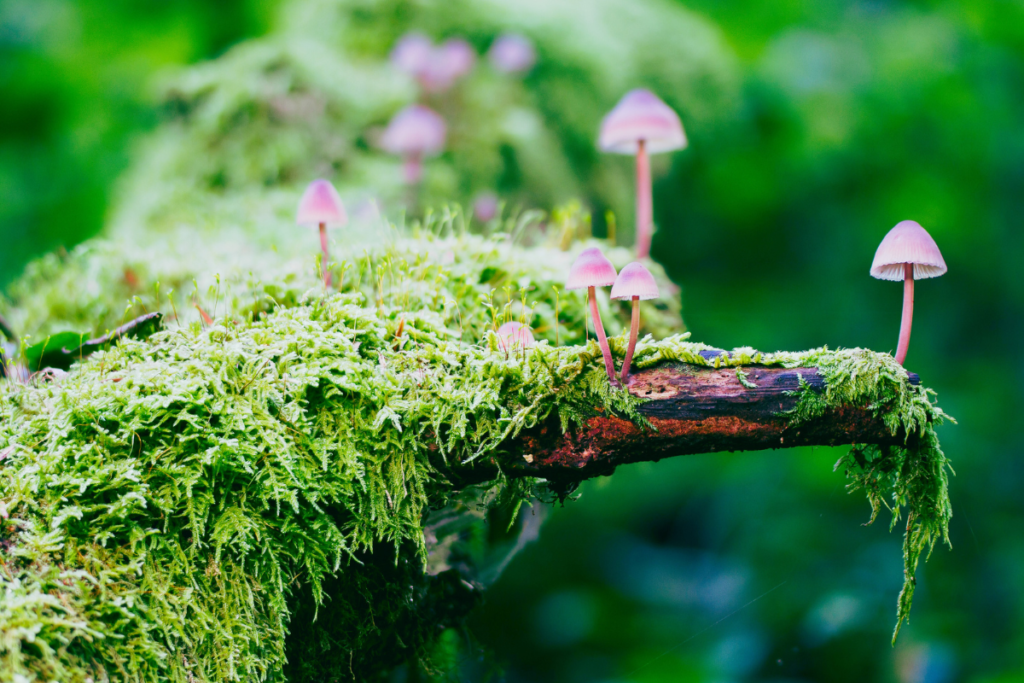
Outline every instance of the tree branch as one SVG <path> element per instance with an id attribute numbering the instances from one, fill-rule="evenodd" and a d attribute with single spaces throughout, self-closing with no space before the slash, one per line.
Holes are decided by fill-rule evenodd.
<path id="1" fill-rule="evenodd" d="M 815 391 L 822 391 L 826 384 L 816 368 L 743 367 L 745 375 L 742 382 L 736 368 L 717 369 L 681 363 L 671 363 L 644 370 L 630 377 L 627 389 L 631 394 L 648 400 L 638 410 L 655 429 L 645 429 L 624 418 L 599 415 L 588 420 L 584 428 L 563 433 L 556 415 L 537 428 L 527 430 L 486 459 L 459 467 L 452 473 L 465 484 L 488 480 L 500 469 L 509 477 L 537 476 L 562 485 L 612 473 L 619 465 L 705 452 L 761 450 L 801 446 L 855 444 L 893 445 L 905 442 L 905 433 L 891 434 L 880 417 L 863 408 L 846 405 L 799 424 L 789 412 L 798 405 L 801 379 Z M 910 373 L 911 384 L 919 383 L 918 375 Z"/>

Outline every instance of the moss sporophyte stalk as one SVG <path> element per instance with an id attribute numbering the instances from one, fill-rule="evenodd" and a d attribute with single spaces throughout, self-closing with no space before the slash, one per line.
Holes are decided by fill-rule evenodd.
<path id="1" fill-rule="evenodd" d="M 351 671 L 354 678 L 373 679 L 383 663 L 430 655 L 441 625 L 457 623 L 476 599 L 462 579 L 481 585 L 500 563 L 466 531 L 506 509 L 502 528 L 517 533 L 513 510 L 549 496 L 542 481 L 504 478 L 464 491 L 448 475 L 453 465 L 467 466 L 555 413 L 568 428 L 601 411 L 642 422 L 636 410 L 643 400 L 610 386 L 596 342 L 583 343 L 584 295 L 564 292 L 554 321 L 554 287 L 571 258 L 559 250 L 510 246 L 500 236 L 400 237 L 338 265 L 340 290 L 325 291 L 313 267 L 279 265 L 259 281 L 236 272 L 222 276 L 212 326 L 176 310 L 153 288 L 145 305 L 165 312 L 165 328 L 143 339 L 124 339 L 78 363 L 61 380 L 0 384 L 0 485 L 3 670 L 39 680 L 314 680 L 325 671 Z M 909 435 L 903 447 L 855 447 L 835 465 L 869 498 L 874 515 L 888 506 L 894 526 L 905 519 L 906 584 L 899 600 L 898 623 L 909 614 L 919 556 L 948 537 L 947 463 L 933 430 L 946 418 L 927 389 L 913 385 L 891 356 L 858 349 L 765 354 L 747 348 L 705 359 L 706 347 L 677 334 L 638 343 L 633 362 L 638 371 L 670 360 L 715 367 L 817 367 L 827 382 L 823 393 L 803 386 L 792 420 L 810 419 L 838 405 L 870 407 L 891 430 Z M 22 306 L 59 296 L 62 277 L 75 277 L 103 260 L 113 281 L 140 255 L 132 248 L 99 242 L 80 249 L 61 264 L 38 263 L 11 292 L 32 292 L 11 308 L 12 317 L 39 338 L 48 324 Z M 103 292 L 48 307 L 53 326 L 71 326 L 104 311 Z M 506 354 L 494 329 L 511 320 L 526 321 L 537 337 L 536 344 Z M 150 274 L 162 278 L 192 278 L 174 256 L 152 262 Z M 680 321 L 652 305 L 647 329 L 680 326 Z M 616 326 L 610 349 L 620 363 L 629 340 Z M 516 282 L 527 294 L 519 300 L 500 291 L 506 282 Z M 215 296 L 197 285 L 195 295 L 213 307 Z M 608 250 L 614 261 L 629 259 L 628 251 Z M 608 320 L 626 319 L 627 301 Z"/>

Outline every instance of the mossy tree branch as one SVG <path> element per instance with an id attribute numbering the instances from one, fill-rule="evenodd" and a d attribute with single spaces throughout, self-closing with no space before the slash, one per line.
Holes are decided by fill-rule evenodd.
<path id="1" fill-rule="evenodd" d="M 626 390 L 645 401 L 637 410 L 649 424 L 649 428 L 619 416 L 599 414 L 589 419 L 583 427 L 563 431 L 555 414 L 540 425 L 523 432 L 485 460 L 470 463 L 457 473 L 465 481 L 484 481 L 493 477 L 499 468 L 509 477 L 539 477 L 563 485 L 610 474 L 620 465 L 707 452 L 763 450 L 801 446 L 867 444 L 891 447 L 907 443 L 905 430 L 890 431 L 881 414 L 861 406 L 840 406 L 809 419 L 794 413 L 802 391 L 823 392 L 825 379 L 815 367 L 791 368 L 748 366 L 741 371 L 733 367 L 719 369 L 673 361 L 632 374 Z M 909 373 L 910 384 L 920 383 L 917 374 Z"/>

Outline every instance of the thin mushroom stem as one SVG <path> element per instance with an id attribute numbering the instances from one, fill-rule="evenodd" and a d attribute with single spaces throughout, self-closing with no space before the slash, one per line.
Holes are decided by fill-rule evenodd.
<path id="1" fill-rule="evenodd" d="M 423 168 L 422 157 L 417 154 L 410 154 L 404 159 L 403 168 L 403 176 L 407 185 L 415 185 L 419 183 L 422 178 L 423 172 Z"/>
<path id="2" fill-rule="evenodd" d="M 904 296 L 902 318 L 898 345 L 895 358 L 899 364 L 903 364 L 908 350 L 911 333 L 914 298 L 914 265 L 907 262 L 904 266 Z"/>
<path id="3" fill-rule="evenodd" d="M 613 385 L 617 384 L 613 361 L 603 325 L 597 305 L 596 296 L 596 288 L 592 286 L 588 288 L 588 296 L 590 308 L 594 321 L 595 330 L 602 353 L 607 373 L 610 381 Z"/>
<path id="4" fill-rule="evenodd" d="M 403 165 L 403 176 L 406 186 L 406 200 L 407 210 L 410 214 L 417 209 L 419 204 L 419 190 L 423 175 L 423 161 L 422 156 L 415 154 L 411 154 L 405 158 Z"/>
<path id="5" fill-rule="evenodd" d="M 328 260 L 329 256 L 328 249 L 328 240 L 326 223 L 320 221 L 319 229 L 322 252 L 322 261 L 321 265 L 324 284 L 325 287 L 330 288 L 331 284 L 331 274 L 328 268 Z"/>
<path id="6" fill-rule="evenodd" d="M 639 140 L 636 158 L 637 184 L 637 207 L 636 248 L 637 258 L 641 259 L 649 256 L 652 237 L 653 208 L 650 161 L 644 140 Z"/>
<path id="7" fill-rule="evenodd" d="M 629 343 L 621 371 L 621 379 L 624 386 L 627 382 L 638 335 L 640 315 L 639 306 L 639 296 L 632 296 L 632 313 Z"/>

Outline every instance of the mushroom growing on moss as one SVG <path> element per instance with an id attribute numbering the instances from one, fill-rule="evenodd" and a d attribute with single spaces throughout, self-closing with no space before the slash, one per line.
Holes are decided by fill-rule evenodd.
<path id="1" fill-rule="evenodd" d="M 347 216 L 340 197 L 334 187 L 328 180 L 318 179 L 309 184 L 302 196 L 298 206 L 296 222 L 300 225 L 318 225 L 319 229 L 322 252 L 322 269 L 324 286 L 331 287 L 331 276 L 328 267 L 328 248 L 327 229 L 328 225 L 341 226 L 347 223 Z"/>
<path id="2" fill-rule="evenodd" d="M 687 141 L 681 122 L 676 112 L 650 91 L 645 89 L 635 89 L 626 94 L 602 122 L 599 145 L 602 151 L 636 155 L 637 193 L 636 258 L 645 258 L 649 256 L 653 227 L 653 206 L 649 155 L 685 148 Z"/>
<path id="3" fill-rule="evenodd" d="M 914 298 L 914 280 L 941 276 L 948 270 L 934 239 L 916 221 L 906 220 L 897 224 L 884 238 L 877 250 L 869 273 L 875 278 L 895 281 L 904 280 L 904 297 L 902 318 L 899 339 L 895 358 L 898 363 L 903 364 L 907 353 L 911 332 Z"/>
<path id="4" fill-rule="evenodd" d="M 658 286 L 648 269 L 638 262 L 632 262 L 623 268 L 619 274 L 612 288 L 611 299 L 632 299 L 632 310 L 630 334 L 628 346 L 621 372 L 621 379 L 624 385 L 627 381 L 638 335 L 640 318 L 639 301 L 657 298 L 659 294 Z"/>
<path id="5" fill-rule="evenodd" d="M 524 350 L 533 346 L 535 342 L 531 328 L 527 325 L 514 321 L 503 323 L 497 330 L 499 347 L 507 354 L 519 350 Z"/>
<path id="6" fill-rule="evenodd" d="M 594 322 L 595 329 L 609 379 L 612 384 L 617 384 L 612 357 L 597 304 L 596 295 L 596 287 L 610 286 L 615 282 L 617 274 L 613 265 L 596 246 L 582 251 L 571 267 L 566 283 L 566 290 L 587 289 L 589 306 Z"/>
<path id="7" fill-rule="evenodd" d="M 381 139 L 381 148 L 404 159 L 404 179 L 407 185 L 416 185 L 421 181 L 423 172 L 422 162 L 425 157 L 439 154 L 444 148 L 447 130 L 444 120 L 434 111 L 423 105 L 413 104 L 403 109 L 392 118 Z"/>

